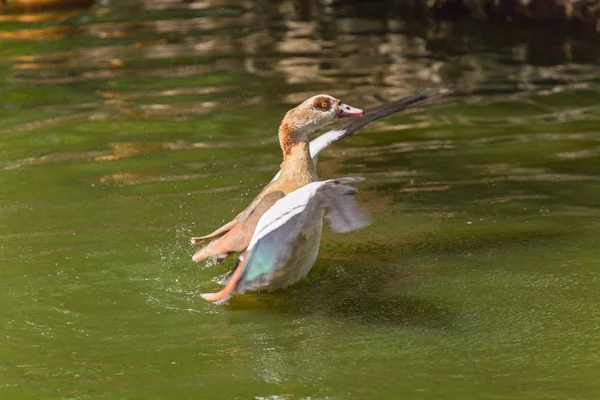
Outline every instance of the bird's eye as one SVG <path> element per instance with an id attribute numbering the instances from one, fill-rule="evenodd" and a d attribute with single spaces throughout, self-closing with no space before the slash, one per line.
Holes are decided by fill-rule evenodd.
<path id="1" fill-rule="evenodd" d="M 321 106 L 322 108 L 327 109 L 328 107 L 328 103 L 326 101 L 322 101 Z"/>

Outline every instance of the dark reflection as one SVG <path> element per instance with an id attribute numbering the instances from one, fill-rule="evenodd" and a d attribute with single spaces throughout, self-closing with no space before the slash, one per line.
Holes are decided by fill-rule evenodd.
<path id="1" fill-rule="evenodd" d="M 350 6 L 322 6 L 308 2 L 277 2 L 254 0 L 242 4 L 231 1 L 186 2 L 180 1 L 133 3 L 118 10 L 109 4 L 99 5 L 90 11 L 91 22 L 75 16 L 59 25 L 40 29 L 27 26 L 1 34 L 5 40 L 36 40 L 44 38 L 73 37 L 73 42 L 66 41 L 62 52 L 39 53 L 25 62 L 15 61 L 16 78 L 26 84 L 65 84 L 97 80 L 106 81 L 137 76 L 166 78 L 182 76 L 178 69 L 189 70 L 186 76 L 244 72 L 257 77 L 299 86 L 300 91 L 333 90 L 338 94 L 359 97 L 363 103 L 373 103 L 394 98 L 435 84 L 458 81 L 468 90 L 491 92 L 513 92 L 574 84 L 573 75 L 577 74 L 576 82 L 596 81 L 600 74 L 595 68 L 587 68 L 584 64 L 597 62 L 600 57 L 600 46 L 597 41 L 575 40 L 563 35 L 484 26 L 470 22 L 431 21 L 407 18 L 404 14 L 390 11 L 388 2 L 357 3 Z M 142 20 L 130 21 L 129 15 L 143 10 L 147 12 Z M 106 40 L 107 44 L 95 41 L 93 45 L 81 46 L 81 39 L 89 40 L 93 38 Z M 278 85 L 264 87 L 269 92 L 278 92 Z M 570 64 L 568 69 L 557 67 L 566 63 Z M 110 15 L 110 22 L 100 21 Z"/>
<path id="2" fill-rule="evenodd" d="M 428 299 L 407 296 L 389 289 L 399 289 L 408 283 L 435 275 L 437 269 L 433 268 L 404 273 L 401 267 L 393 267 L 389 264 L 378 264 L 372 260 L 365 262 L 369 268 L 359 267 L 348 272 L 338 265 L 313 270 L 306 280 L 285 290 L 268 294 L 262 293 L 250 293 L 243 295 L 236 295 L 231 301 L 230 309 L 235 310 L 258 308 L 265 308 L 271 311 L 301 314 L 313 314 L 351 323 L 393 325 L 414 325 L 440 329 L 452 328 L 452 314 L 442 305 Z"/>
<path id="3" fill-rule="evenodd" d="M 548 224 L 540 221 L 535 224 L 512 222 L 504 225 L 488 219 L 484 222 L 477 220 L 477 227 L 449 230 L 444 234 L 424 233 L 420 235 L 391 235 L 381 239 L 371 236 L 369 241 L 330 245 L 325 238 L 321 258 L 303 281 L 286 289 L 269 293 L 253 292 L 235 295 L 228 306 L 207 306 L 226 308 L 231 311 L 265 309 L 274 312 L 319 316 L 343 322 L 370 325 L 416 326 L 444 330 L 457 328 L 449 304 L 424 295 L 420 297 L 406 294 L 408 287 L 432 279 L 437 279 L 435 285 L 441 285 L 437 276 L 441 266 L 448 267 L 448 256 L 494 249 L 500 252 L 529 243 L 546 244 L 550 247 L 569 237 L 576 228 L 554 226 L 550 230 Z M 435 213 L 419 212 L 424 216 L 447 220 L 455 215 L 445 214 L 438 204 Z M 415 257 L 408 263 L 403 260 L 404 256 Z M 369 206 L 377 207 L 370 198 Z M 207 292 L 206 284 L 201 288 Z M 512 198 L 508 201 L 520 200 Z"/>

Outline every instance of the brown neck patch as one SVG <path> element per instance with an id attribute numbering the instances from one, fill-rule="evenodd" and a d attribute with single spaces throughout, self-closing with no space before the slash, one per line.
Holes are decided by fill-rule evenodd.
<path id="1" fill-rule="evenodd" d="M 295 143 L 294 137 L 294 133 L 287 123 L 282 122 L 279 129 L 279 139 L 280 145 L 284 155 L 292 153 L 290 152 Z"/>

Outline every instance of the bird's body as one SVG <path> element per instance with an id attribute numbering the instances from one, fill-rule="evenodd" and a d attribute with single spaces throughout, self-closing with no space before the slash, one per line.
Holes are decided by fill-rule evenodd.
<path id="1" fill-rule="evenodd" d="M 264 289 L 273 290 L 284 288 L 297 282 L 306 276 L 317 259 L 323 227 L 322 218 L 318 218 L 309 226 L 303 230 L 288 263 L 289 268 L 280 270 L 273 278 Z M 318 180 L 316 167 L 310 155 L 308 142 L 300 142 L 292 148 L 290 154 L 281 165 L 282 174 L 274 182 L 285 195 Z"/>
<path id="2" fill-rule="evenodd" d="M 282 174 L 275 180 L 266 186 L 253 202 L 253 204 L 258 200 L 257 207 L 247 215 L 253 219 L 247 218 L 239 225 L 246 223 L 248 231 L 255 228 L 260 219 L 278 200 L 300 188 L 318 180 L 315 166 L 310 156 L 308 144 L 304 141 L 292 147 L 289 154 L 285 158 L 281 165 Z M 287 267 L 280 270 L 273 276 L 271 280 L 263 285 L 262 290 L 274 290 L 284 288 L 297 282 L 306 276 L 317 258 L 323 226 L 322 218 L 318 218 L 309 226 L 302 230 L 301 234 L 294 246 L 294 250 L 288 262 Z"/>
<path id="3" fill-rule="evenodd" d="M 362 228 L 370 223 L 370 218 L 357 207 L 351 195 L 355 193 L 355 189 L 344 184 L 363 180 L 361 178 L 341 178 L 333 180 L 312 182 L 279 199 L 260 218 L 247 249 L 240 256 L 235 269 L 226 281 L 224 289 L 219 292 L 202 295 L 205 299 L 219 303 L 226 302 L 236 290 L 241 293 L 250 290 L 273 290 L 286 287 L 300 280 L 309 272 L 317 257 L 323 221 L 323 210 L 328 209 L 327 218 L 333 231 L 342 233 Z"/>

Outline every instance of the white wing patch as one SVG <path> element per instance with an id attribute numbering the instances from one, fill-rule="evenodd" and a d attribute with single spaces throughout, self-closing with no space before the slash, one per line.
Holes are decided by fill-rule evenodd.
<path id="1" fill-rule="evenodd" d="M 248 247 L 243 256 L 245 260 L 241 277 L 237 285 L 236 291 L 243 293 L 247 290 L 256 290 L 268 284 L 277 271 L 284 267 L 291 257 L 303 229 L 308 227 L 321 217 L 321 210 L 327 209 L 326 218 L 329 222 L 330 227 L 336 232 L 345 232 L 360 229 L 370 224 L 371 218 L 359 209 L 351 195 L 357 191 L 353 188 L 344 184 L 362 181 L 360 177 L 349 177 L 311 183 L 291 193 L 279 200 L 261 217 Z"/>
<path id="2" fill-rule="evenodd" d="M 318 160 L 318 156 L 320 152 L 333 143 L 343 138 L 346 133 L 346 129 L 341 130 L 339 129 L 334 129 L 327 132 L 312 140 L 309 144 L 310 154 L 316 166 Z"/>
<path id="3" fill-rule="evenodd" d="M 315 221 L 320 214 L 321 209 L 329 208 L 327 216 L 333 231 L 344 232 L 363 228 L 370 223 L 370 219 L 357 206 L 352 197 L 348 196 L 356 193 L 356 189 L 344 184 L 364 181 L 363 177 L 347 177 L 310 183 L 294 191 L 277 201 L 261 218 L 258 223 L 248 248 L 248 251 L 265 235 L 280 228 L 296 215 L 302 214 L 303 228 Z"/>

